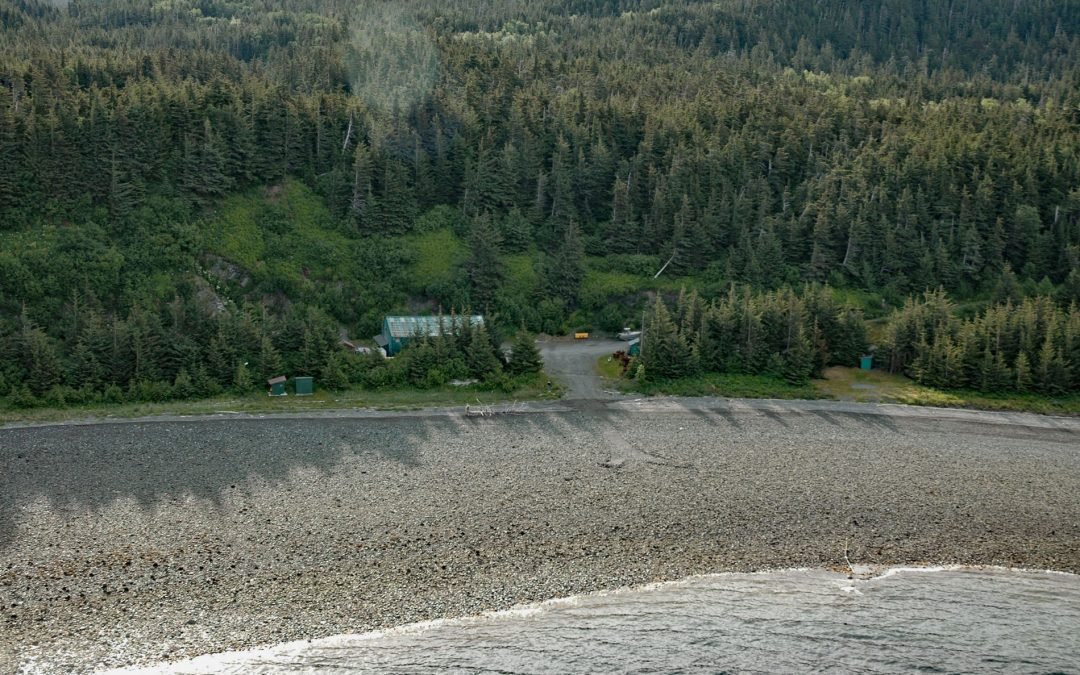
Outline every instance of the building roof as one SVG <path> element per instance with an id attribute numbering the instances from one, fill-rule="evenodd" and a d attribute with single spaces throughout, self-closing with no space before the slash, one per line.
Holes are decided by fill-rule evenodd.
<path id="1" fill-rule="evenodd" d="M 391 336 L 397 338 L 408 338 L 418 336 L 434 336 L 451 332 L 455 324 L 460 327 L 466 323 L 473 326 L 484 325 L 484 317 L 480 315 L 464 316 L 454 316 L 441 315 L 437 316 L 387 316 L 386 321 Z"/>
<path id="2" fill-rule="evenodd" d="M 276 376 L 278 377 L 271 378 L 267 381 L 269 385 L 279 384 L 287 381 L 287 376 Z"/>

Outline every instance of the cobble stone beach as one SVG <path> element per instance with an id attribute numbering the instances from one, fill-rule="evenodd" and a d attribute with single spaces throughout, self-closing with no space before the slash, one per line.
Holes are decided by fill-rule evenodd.
<path id="1" fill-rule="evenodd" d="M 586 402 L 469 418 L 457 411 L 305 417 L 181 419 L 0 429 L 0 671 L 71 672 L 366 630 L 433 618 L 469 615 L 525 602 L 700 573 L 794 567 L 840 568 L 925 563 L 983 564 L 1080 572 L 1080 420 L 834 404 L 671 400 L 658 402 Z"/>

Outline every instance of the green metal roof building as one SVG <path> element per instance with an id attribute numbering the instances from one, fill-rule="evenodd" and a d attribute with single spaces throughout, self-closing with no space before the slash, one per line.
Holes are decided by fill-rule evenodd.
<path id="1" fill-rule="evenodd" d="M 439 315 L 435 316 L 388 316 L 384 318 L 382 332 L 375 337 L 375 342 L 385 349 L 388 356 L 394 356 L 413 339 L 453 333 L 455 326 L 459 328 L 466 325 L 479 326 L 484 324 L 484 317 L 480 315 L 464 316 L 454 316 Z"/>

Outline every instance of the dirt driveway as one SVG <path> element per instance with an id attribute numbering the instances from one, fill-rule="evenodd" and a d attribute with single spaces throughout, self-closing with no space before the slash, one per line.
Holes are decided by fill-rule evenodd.
<path id="1" fill-rule="evenodd" d="M 599 358 L 619 350 L 626 350 L 627 342 L 615 340 L 599 339 L 578 340 L 553 338 L 537 342 L 543 358 L 545 371 L 566 387 L 565 399 L 584 399 L 597 400 L 619 398 L 620 394 L 605 389 L 601 378 L 595 369 Z"/>

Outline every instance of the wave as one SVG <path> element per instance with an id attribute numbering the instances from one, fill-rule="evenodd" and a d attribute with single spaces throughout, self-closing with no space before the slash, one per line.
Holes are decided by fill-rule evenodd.
<path id="1" fill-rule="evenodd" d="M 190 660 L 111 671 L 116 674 L 165 673 L 191 675 L 204 673 L 387 672 L 501 671 L 506 672 L 623 672 L 625 663 L 650 664 L 653 670 L 682 669 L 693 673 L 703 663 L 741 671 L 771 665 L 780 670 L 819 668 L 826 657 L 838 668 L 890 673 L 944 662 L 950 670 L 996 670 L 981 658 L 993 658 L 1006 671 L 1025 663 L 1024 669 L 1071 670 L 1080 646 L 1069 627 L 1080 626 L 1080 576 L 1052 571 L 959 566 L 885 567 L 865 576 L 808 567 L 744 573 L 724 572 L 553 599 L 467 617 L 430 620 L 374 631 L 283 643 L 264 648 L 200 656 Z"/>

